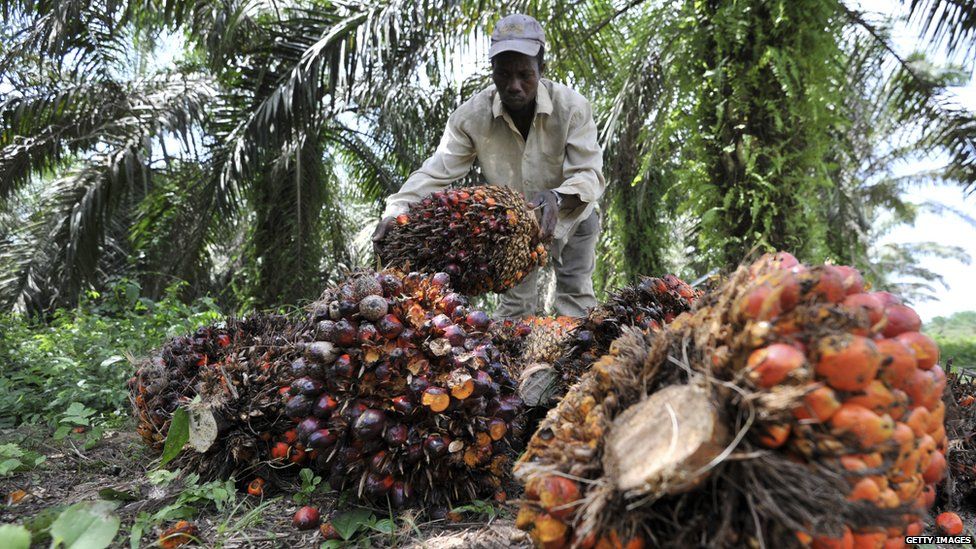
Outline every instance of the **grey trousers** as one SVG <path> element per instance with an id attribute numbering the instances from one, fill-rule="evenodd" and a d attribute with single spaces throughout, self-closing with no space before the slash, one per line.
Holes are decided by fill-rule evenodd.
<path id="1" fill-rule="evenodd" d="M 562 316 L 583 317 L 586 313 L 587 309 L 596 305 L 592 276 L 595 266 L 595 249 L 601 229 L 600 211 L 594 211 L 588 218 L 580 223 L 562 246 L 553 246 L 551 260 L 554 268 L 556 283 L 554 306 L 556 315 Z M 494 314 L 495 318 L 522 318 L 537 314 L 539 294 L 538 287 L 539 271 L 537 268 L 519 284 L 501 295 L 499 304 Z"/>

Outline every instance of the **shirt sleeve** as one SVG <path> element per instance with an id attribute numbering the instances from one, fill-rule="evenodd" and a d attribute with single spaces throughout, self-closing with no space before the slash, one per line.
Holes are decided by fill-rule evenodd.
<path id="1" fill-rule="evenodd" d="M 421 167 L 410 175 L 398 192 L 391 195 L 387 198 L 383 217 L 395 216 L 407 211 L 409 205 L 436 191 L 444 188 L 465 176 L 470 170 L 477 156 L 472 140 L 461 126 L 460 116 L 456 110 L 450 117 L 439 145 L 433 155 L 424 162 Z"/>
<path id="2" fill-rule="evenodd" d="M 601 148 L 597 138 L 597 128 L 592 115 L 592 109 L 588 103 L 584 103 L 582 107 L 574 113 L 570 121 L 563 167 L 563 183 L 554 190 L 565 195 L 578 195 L 581 201 L 587 204 L 597 202 L 602 196 L 606 187 L 606 182 L 602 172 L 603 161 Z"/>

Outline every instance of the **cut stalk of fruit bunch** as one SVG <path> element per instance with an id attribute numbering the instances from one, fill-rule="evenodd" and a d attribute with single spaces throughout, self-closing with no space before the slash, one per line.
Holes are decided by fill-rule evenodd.
<path id="1" fill-rule="evenodd" d="M 527 491 L 517 522 L 541 547 L 598 546 L 609 544 L 749 545 L 771 540 L 816 547 L 837 543 L 900 540 L 925 512 L 926 495 L 945 473 L 945 407 L 940 400 L 946 383 L 935 344 L 920 332 L 913 313 L 889 294 L 867 291 L 859 272 L 848 267 L 803 265 L 781 252 L 739 269 L 722 286 L 700 298 L 694 310 L 657 332 L 626 329 L 543 421 L 514 470 Z"/>

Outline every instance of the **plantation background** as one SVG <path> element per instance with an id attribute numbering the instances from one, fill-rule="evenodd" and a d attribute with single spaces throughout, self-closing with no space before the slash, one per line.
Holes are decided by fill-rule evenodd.
<path id="1" fill-rule="evenodd" d="M 607 191 L 596 281 L 601 294 L 637 276 L 674 272 L 688 280 L 733 267 L 750 253 L 784 248 L 803 261 L 855 264 L 875 288 L 891 290 L 911 302 L 940 298 L 942 273 L 923 268 L 923 258 L 940 257 L 969 265 L 966 250 L 943 243 L 938 233 L 918 242 L 893 241 L 886 236 L 929 212 L 976 226 L 971 210 L 908 196 L 918 188 L 950 188 L 961 206 L 976 187 L 976 114 L 955 95 L 976 69 L 976 11 L 965 2 L 924 0 L 871 4 L 820 0 L 592 1 L 530 0 L 489 4 L 459 0 L 348 2 L 305 0 L 281 2 L 183 0 L 0 2 L 0 428 L 41 430 L 45 437 L 95 446 L 105 430 L 128 430 L 126 382 L 135 359 L 167 338 L 201 325 L 256 310 L 294 310 L 313 299 L 348 268 L 371 262 L 368 238 L 384 201 L 435 147 L 448 115 L 462 101 L 488 84 L 487 32 L 501 15 L 517 11 L 535 15 L 547 29 L 549 78 L 572 85 L 592 101 L 604 148 Z M 976 303 L 960 303 L 954 316 L 933 318 L 925 327 L 957 367 L 976 367 L 976 310 Z M 0 477 L 32 468 L 30 444 L 0 445 Z M 895 39 L 899 32 L 913 36 L 911 52 Z"/>

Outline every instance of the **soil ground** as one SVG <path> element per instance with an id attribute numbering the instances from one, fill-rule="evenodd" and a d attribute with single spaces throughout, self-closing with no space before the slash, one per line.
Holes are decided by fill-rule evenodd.
<path id="1" fill-rule="evenodd" d="M 135 496 L 131 501 L 122 501 L 116 511 L 123 523 L 112 547 L 130 547 L 129 531 L 141 512 L 151 514 L 174 502 L 183 488 L 177 480 L 164 487 L 153 485 L 146 477 L 158 460 L 132 431 L 107 432 L 98 444 L 86 451 L 73 440 L 56 444 L 46 431 L 20 429 L 0 432 L 0 444 L 12 441 L 46 456 L 46 460 L 32 471 L 13 474 L 0 479 L 0 523 L 23 523 L 70 504 L 98 499 L 108 491 Z M 213 505 L 199 507 L 199 513 L 192 520 L 199 529 L 200 545 L 208 547 L 318 547 L 324 540 L 318 530 L 303 533 L 292 526 L 291 520 L 299 505 L 282 492 L 267 494 L 268 505 L 261 509 L 262 499 L 238 490 L 235 508 L 218 512 Z M 359 534 L 349 547 L 427 547 L 433 549 L 469 549 L 527 548 L 531 546 L 525 533 L 514 528 L 515 505 L 495 503 L 495 517 L 462 515 L 460 521 L 436 520 L 413 520 L 420 514 L 408 511 L 397 516 L 396 529 L 392 534 Z M 324 519 L 329 513 L 348 511 L 357 507 L 346 504 L 340 508 L 340 499 L 333 494 L 315 493 L 309 503 L 321 510 Z M 156 546 L 161 532 L 173 524 L 175 519 L 147 529 L 141 538 L 142 547 Z M 8 494 L 21 489 L 28 494 L 15 504 L 9 504 Z M 247 525 L 243 517 L 254 508 L 260 510 L 256 521 Z M 389 517 L 389 510 L 373 509 L 378 519 Z M 36 540 L 35 547 L 46 547 L 50 540 Z"/>

